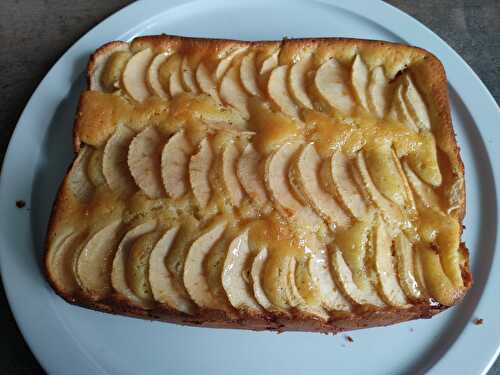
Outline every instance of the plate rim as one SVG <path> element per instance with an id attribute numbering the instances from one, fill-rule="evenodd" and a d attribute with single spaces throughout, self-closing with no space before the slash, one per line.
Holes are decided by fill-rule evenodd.
<path id="1" fill-rule="evenodd" d="M 138 2 L 126 6 L 100 22 L 74 43 L 54 64 L 39 84 L 27 103 L 17 123 L 6 151 L 0 176 L 0 208 L 4 214 L 0 218 L 0 271 L 7 298 L 17 324 L 31 350 L 46 372 L 56 368 L 34 332 L 33 324 L 28 321 L 21 302 L 16 300 L 10 272 L 6 270 L 5 264 L 10 261 L 6 242 L 18 243 L 22 240 L 12 238 L 13 233 L 4 230 L 7 217 L 23 222 L 31 230 L 32 224 L 30 215 L 22 215 L 5 193 L 12 189 L 12 180 L 6 172 L 10 172 L 15 161 L 15 148 L 20 142 L 21 134 L 30 126 L 28 118 L 42 92 L 56 73 L 69 75 L 70 81 L 73 81 L 73 74 L 68 67 L 76 64 L 78 57 L 78 50 L 91 50 L 112 39 L 117 39 L 121 29 L 121 36 L 132 36 L 158 14 L 171 10 L 179 6 L 197 2 L 209 4 L 210 0 L 176 0 L 165 3 L 160 1 Z M 420 22 L 392 5 L 379 1 L 360 4 L 346 0 L 319 0 L 315 2 L 339 7 L 382 25 L 388 19 L 393 20 L 390 30 L 397 28 L 396 34 L 406 40 L 418 45 L 425 45 L 427 49 L 438 55 L 447 67 L 447 75 L 473 119 L 489 158 L 500 145 L 493 127 L 486 127 L 487 122 L 495 122 L 492 117 L 500 121 L 500 110 L 495 100 L 484 84 L 470 67 L 446 42 Z M 500 324 L 491 319 L 487 322 L 488 329 L 479 330 L 467 325 L 456 339 L 434 366 L 430 369 L 430 373 L 444 373 L 451 364 L 456 363 L 467 354 L 466 343 L 472 341 L 493 343 L 487 348 L 483 348 L 475 362 L 475 372 L 485 374 L 493 364 L 500 351 L 500 335 L 493 334 L 500 331 Z M 500 282 L 500 271 L 496 274 L 492 271 L 500 268 L 500 255 L 494 254 L 490 271 L 489 279 L 485 284 L 481 298 L 476 306 L 475 311 L 483 311 L 493 308 L 496 297 L 493 286 Z M 491 170 L 496 196 L 500 196 L 500 166 L 492 163 Z M 88 358 L 90 370 L 106 373 L 92 358 Z M 136 25 L 131 27 L 121 26 L 117 29 L 115 25 L 127 19 L 136 19 L 135 23 L 122 22 L 126 25 Z M 467 87 L 460 81 L 459 76 L 468 76 Z M 500 224 L 497 219 L 496 227 L 497 233 L 500 228 Z M 494 246 L 497 251 L 499 244 L 496 238 Z M 25 245 L 34 247 L 29 240 Z M 31 184 L 27 196 L 31 197 Z M 487 107 L 488 110 L 478 111 Z M 471 360 L 467 366 L 472 366 Z M 499 213 L 496 206 L 497 218 Z"/>

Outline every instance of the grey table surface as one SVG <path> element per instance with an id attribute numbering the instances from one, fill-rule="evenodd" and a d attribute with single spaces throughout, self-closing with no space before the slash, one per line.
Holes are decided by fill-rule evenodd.
<path id="1" fill-rule="evenodd" d="M 2 53 L 0 60 L 0 162 L 2 161 L 11 135 L 20 114 L 33 91 L 50 68 L 65 51 L 81 36 L 99 22 L 117 10 L 128 4 L 130 1 L 75 0 L 71 1 L 57 0 L 0 0 L 0 49 Z M 498 102 L 500 97 L 500 0 L 389 0 L 388 2 L 414 17 L 429 27 L 447 42 L 465 59 L 484 82 Z M 17 327 L 5 297 L 3 287 L 0 288 L 0 374 L 43 374 L 44 372 L 26 344 Z M 500 375 L 500 360 L 498 360 L 488 374 Z"/>

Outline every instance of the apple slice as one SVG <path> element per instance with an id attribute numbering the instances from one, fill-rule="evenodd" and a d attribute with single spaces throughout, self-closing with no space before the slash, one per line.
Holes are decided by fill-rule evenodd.
<path id="1" fill-rule="evenodd" d="M 153 49 L 147 48 L 133 55 L 128 61 L 122 74 L 122 81 L 123 87 L 129 96 L 138 101 L 141 102 L 151 95 L 146 84 L 146 73 L 153 57 Z"/>
<path id="2" fill-rule="evenodd" d="M 314 77 L 314 85 L 320 95 L 330 106 L 344 114 L 350 114 L 352 111 L 355 105 L 348 83 L 349 79 L 347 70 L 337 61 L 334 59 L 329 59 L 323 63 L 317 71 Z"/>
<path id="3" fill-rule="evenodd" d="M 128 260 L 130 251 L 135 241 L 144 235 L 155 230 L 156 226 L 156 222 L 150 221 L 138 225 L 129 230 L 122 239 L 119 244 L 113 260 L 111 276 L 111 283 L 113 288 L 117 294 L 118 298 L 122 298 L 139 307 L 147 309 L 152 308 L 153 304 L 148 300 L 144 300 L 138 297 L 129 286 L 128 277 Z"/>
<path id="4" fill-rule="evenodd" d="M 255 52 L 251 52 L 246 55 L 243 58 L 240 65 L 240 76 L 241 82 L 245 90 L 251 95 L 257 96 L 261 96 L 260 90 L 258 85 L 257 76 L 257 72 L 255 58 Z"/>
<path id="5" fill-rule="evenodd" d="M 161 156 L 161 175 L 165 190 L 170 198 L 176 199 L 180 198 L 188 192 L 188 173 L 190 157 L 193 151 L 192 147 L 184 132 L 180 131 L 173 135 L 168 141 L 163 148 Z"/>
<path id="6" fill-rule="evenodd" d="M 327 175 L 330 175 L 334 186 L 342 202 L 356 219 L 361 219 L 365 217 L 368 211 L 368 208 L 361 193 L 359 192 L 353 179 L 349 171 L 349 162 L 346 156 L 341 151 L 337 151 L 332 156 Z"/>
<path id="7" fill-rule="evenodd" d="M 244 196 L 244 192 L 236 173 L 236 167 L 240 154 L 238 148 L 232 143 L 227 143 L 223 150 L 222 155 L 222 180 L 224 188 L 227 194 L 232 205 L 236 207 L 239 207 Z"/>
<path id="8" fill-rule="evenodd" d="M 393 107 L 395 110 L 395 114 L 398 120 L 402 122 L 405 125 L 411 130 L 417 132 L 419 130 L 409 112 L 406 104 L 403 97 L 403 90 L 404 88 L 402 84 L 398 84 L 400 85 L 396 88 L 393 100 Z"/>
<path id="9" fill-rule="evenodd" d="M 383 302 L 372 287 L 368 293 L 358 287 L 353 279 L 352 273 L 349 267 L 345 261 L 341 251 L 339 250 L 333 250 L 331 257 L 331 261 L 334 272 L 335 275 L 340 287 L 347 297 L 355 303 L 361 305 L 371 305 L 379 307 L 383 307 L 387 305 Z"/>
<path id="10" fill-rule="evenodd" d="M 410 115 L 415 123 L 419 129 L 424 130 L 431 130 L 431 125 L 429 115 L 425 103 L 423 99 L 414 85 L 409 75 L 405 74 L 403 79 L 404 91 L 403 96 Z"/>
<path id="11" fill-rule="evenodd" d="M 130 56 L 129 47 L 128 43 L 119 41 L 113 42 L 112 47 L 107 47 L 105 51 L 100 53 L 92 58 L 88 66 L 90 78 L 89 85 L 90 90 L 95 91 L 107 92 L 115 90 L 114 84 L 117 80 L 116 78 L 112 80 L 112 76 L 114 77 L 118 72 L 118 79 L 124 66 L 123 61 L 116 61 L 115 58 L 109 59 L 114 55 L 119 53 L 123 56 L 127 56 L 126 62 Z M 103 74 L 105 70 L 108 70 L 107 77 L 103 79 Z M 127 55 L 122 55 L 123 52 Z"/>
<path id="12" fill-rule="evenodd" d="M 304 316 L 312 315 L 314 318 L 326 321 L 329 317 L 329 315 L 321 305 L 321 299 L 316 296 L 319 292 L 319 288 L 315 283 L 315 279 L 311 277 L 310 268 L 307 266 L 308 262 L 303 260 L 299 261 L 294 257 L 291 256 L 288 269 L 288 285 L 286 289 L 289 305 L 293 307 L 297 310 Z M 310 295 L 316 295 L 307 301 L 305 295 Z"/>
<path id="13" fill-rule="evenodd" d="M 197 67 L 195 77 L 196 77 L 196 81 L 202 92 L 210 96 L 218 103 L 221 101 L 217 90 L 217 85 L 215 81 L 210 73 L 208 69 L 202 61 Z"/>
<path id="14" fill-rule="evenodd" d="M 209 287 L 208 281 L 204 269 L 204 262 L 211 249 L 220 239 L 226 227 L 226 222 L 220 221 L 204 232 L 198 239 L 194 241 L 189 250 L 185 261 L 183 278 L 185 287 L 191 298 L 199 307 L 210 309 L 220 309 L 221 307 L 218 302 L 214 297 Z"/>
<path id="15" fill-rule="evenodd" d="M 194 94 L 200 93 L 196 83 L 195 78 L 195 74 L 188 60 L 188 56 L 184 56 L 182 60 L 180 69 L 181 73 L 181 83 L 183 87 L 184 91 L 190 92 Z"/>
<path id="16" fill-rule="evenodd" d="M 170 52 L 164 52 L 155 56 L 152 60 L 148 68 L 147 73 L 147 82 L 148 86 L 152 93 L 162 98 L 168 98 L 169 94 L 164 88 L 160 81 L 159 74 L 159 67 L 168 59 L 171 54 Z M 166 86 L 166 87 L 168 91 L 168 86 Z"/>
<path id="17" fill-rule="evenodd" d="M 110 295 L 112 291 L 111 282 L 112 261 L 119 241 L 121 232 L 120 228 L 122 224 L 120 219 L 109 224 L 92 236 L 82 249 L 76 261 L 76 278 L 80 287 L 87 297 L 93 300 L 100 300 Z"/>
<path id="18" fill-rule="evenodd" d="M 462 294 L 461 290 L 455 287 L 447 276 L 443 269 L 441 262 L 440 257 L 436 252 L 424 245 L 417 248 L 418 255 L 420 258 L 425 284 L 429 292 L 430 296 L 445 306 L 451 306 L 457 302 L 461 298 Z"/>
<path id="19" fill-rule="evenodd" d="M 409 163 L 403 162 L 403 168 L 405 173 L 411 186 L 415 192 L 418 197 L 420 201 L 424 206 L 429 208 L 431 207 L 438 208 L 441 206 L 439 197 L 434 191 L 431 187 L 426 184 L 416 175 L 408 164 Z"/>
<path id="20" fill-rule="evenodd" d="M 399 280 L 400 284 L 406 295 L 410 300 L 417 301 L 422 299 L 423 295 L 422 291 L 415 274 L 414 255 L 413 247 L 412 243 L 408 240 L 404 234 L 399 234 L 394 241 L 394 246 Z"/>
<path id="21" fill-rule="evenodd" d="M 392 238 L 399 233 L 399 227 L 403 225 L 405 220 L 403 213 L 397 205 L 382 195 L 375 185 L 368 171 L 363 153 L 361 150 L 357 155 L 356 159 L 356 163 L 363 185 L 374 204 L 380 209 L 385 220 L 389 225 L 388 229 Z"/>
<path id="22" fill-rule="evenodd" d="M 387 107 L 387 91 L 389 82 L 384 72 L 384 67 L 378 66 L 372 70 L 370 74 L 369 81 L 367 89 L 367 101 L 369 110 L 373 113 L 380 118 L 384 118 L 386 113 Z"/>
<path id="23" fill-rule="evenodd" d="M 368 68 L 359 54 L 357 54 L 353 62 L 351 70 L 351 83 L 353 87 L 356 98 L 358 102 L 365 110 L 369 110 L 367 97 L 368 79 Z"/>
<path id="24" fill-rule="evenodd" d="M 277 204 L 279 208 L 285 216 L 292 217 L 303 208 L 299 201 L 294 197 L 288 180 L 288 169 L 292 158 L 301 147 L 301 142 L 288 142 L 284 144 L 270 155 L 268 157 L 265 164 L 265 184 L 273 201 Z"/>
<path id="25" fill-rule="evenodd" d="M 404 292 L 399 284 L 395 265 L 395 261 L 392 255 L 392 242 L 386 231 L 383 221 L 379 220 L 375 227 L 374 237 L 375 259 L 375 268 L 378 278 L 379 289 L 383 298 L 388 305 L 399 307 L 408 307 L 409 305 Z"/>
<path id="26" fill-rule="evenodd" d="M 408 198 L 406 195 L 406 190 L 402 179 L 393 158 L 392 148 L 390 142 L 386 142 L 370 148 L 365 148 L 364 155 L 366 164 L 372 180 L 377 188 L 382 194 L 400 207 L 405 207 Z"/>
<path id="27" fill-rule="evenodd" d="M 86 146 L 81 148 L 75 161 L 70 170 L 68 177 L 68 182 L 69 188 L 75 197 L 82 202 L 89 200 L 94 192 L 94 186 L 89 178 L 87 171 L 88 164 L 93 152 L 93 148 L 90 146 Z"/>
<path id="28" fill-rule="evenodd" d="M 205 208 L 207 205 L 211 195 L 211 190 L 209 180 L 209 174 L 213 159 L 213 152 L 208 139 L 204 138 L 200 143 L 198 152 L 192 156 L 189 162 L 189 180 L 193 193 L 198 204 L 201 208 Z"/>
<path id="29" fill-rule="evenodd" d="M 309 267 L 310 273 L 315 280 L 319 288 L 321 297 L 322 305 L 327 311 L 351 311 L 351 305 L 342 294 L 336 285 L 332 277 L 330 270 L 328 256 L 325 249 L 321 249 L 310 258 L 309 263 Z"/>
<path id="30" fill-rule="evenodd" d="M 257 302 L 266 310 L 271 312 L 275 311 L 275 307 L 271 303 L 266 294 L 263 287 L 261 277 L 266 262 L 268 258 L 268 252 L 267 248 L 262 248 L 253 260 L 251 268 L 251 275 L 253 291 L 254 296 Z"/>
<path id="31" fill-rule="evenodd" d="M 181 81 L 180 71 L 181 63 L 181 58 L 178 54 L 174 53 L 168 57 L 164 63 L 160 65 L 158 72 L 159 80 L 163 87 L 168 87 L 168 92 L 171 98 L 180 93 L 184 92 L 183 87 Z"/>
<path id="32" fill-rule="evenodd" d="M 102 148 L 94 149 L 89 158 L 87 164 L 86 172 L 89 179 L 94 186 L 100 186 L 107 183 L 106 182 L 102 171 L 103 149 Z"/>
<path id="33" fill-rule="evenodd" d="M 306 200 L 329 225 L 333 231 L 338 227 L 345 227 L 350 223 L 350 219 L 331 195 L 324 191 L 320 185 L 318 176 L 322 161 L 313 144 L 307 144 L 302 150 L 292 169 L 295 180 Z"/>
<path id="34" fill-rule="evenodd" d="M 46 259 L 46 266 L 51 279 L 56 286 L 58 290 L 69 296 L 73 296 L 79 289 L 79 287 L 74 270 L 75 258 L 76 260 L 79 253 L 79 249 L 86 243 L 87 233 L 76 231 L 60 236 L 49 249 Z"/>
<path id="35" fill-rule="evenodd" d="M 288 289 L 290 287 L 288 278 L 290 263 L 290 256 L 279 254 L 270 250 L 270 253 L 264 265 L 261 275 L 261 281 L 266 295 L 276 312 L 280 312 L 287 313 L 291 307 L 289 301 L 290 297 Z"/>
<path id="36" fill-rule="evenodd" d="M 147 196 L 152 199 L 160 198 L 165 196 L 165 192 L 162 183 L 160 168 L 160 152 L 163 142 L 163 138 L 154 126 L 149 126 L 136 135 L 130 144 L 128 155 L 128 164 L 130 172 L 136 183 Z"/>
<path id="37" fill-rule="evenodd" d="M 149 280 L 149 258 L 152 251 L 163 234 L 159 231 L 152 231 L 138 238 L 132 245 L 129 250 L 127 262 L 126 276 L 130 288 L 136 296 L 143 301 L 147 301 L 151 305 L 154 301 Z"/>
<path id="38" fill-rule="evenodd" d="M 278 65 L 278 58 L 280 50 L 279 49 L 273 52 L 273 53 L 262 60 L 262 61 L 259 68 L 258 66 L 258 73 L 261 75 L 265 75 L 268 73 Z"/>
<path id="39" fill-rule="evenodd" d="M 222 101 L 238 110 L 242 115 L 243 117 L 248 118 L 249 114 L 247 104 L 247 94 L 244 90 L 239 80 L 239 66 L 237 65 L 228 69 L 226 73 L 223 77 L 220 84 L 219 91 L 220 97 Z"/>
<path id="40" fill-rule="evenodd" d="M 259 172 L 259 168 L 260 156 L 251 143 L 249 143 L 245 148 L 239 159 L 237 166 L 237 176 L 246 193 L 249 195 L 252 200 L 262 207 L 267 204 L 268 200 L 264 184 Z"/>
<path id="41" fill-rule="evenodd" d="M 422 131 L 420 134 L 420 141 L 418 146 L 411 152 L 407 156 L 408 163 L 419 177 L 425 182 L 436 187 L 441 185 L 442 181 L 442 176 L 437 157 L 437 151 L 435 139 L 432 133 Z"/>
<path id="42" fill-rule="evenodd" d="M 129 195 L 136 189 L 136 185 L 127 164 L 127 157 L 130 144 L 135 135 L 134 132 L 124 125 L 118 124 L 114 133 L 108 140 L 104 148 L 102 170 L 106 181 L 110 189 L 121 195 Z"/>
<path id="43" fill-rule="evenodd" d="M 230 243 L 224 263 L 222 275 L 222 284 L 229 300 L 231 304 L 234 308 L 248 312 L 252 314 L 262 314 L 262 309 L 255 299 L 251 290 L 251 285 L 245 280 L 244 275 L 249 264 L 253 257 L 253 255 L 249 247 L 248 238 L 248 229 L 246 229 Z"/>
<path id="44" fill-rule="evenodd" d="M 149 282 L 154 300 L 175 310 L 189 314 L 193 314 L 195 307 L 192 301 L 179 292 L 174 279 L 165 264 L 167 256 L 174 243 L 179 227 L 177 226 L 167 230 L 156 244 L 151 253 L 149 259 Z"/>
<path id="45" fill-rule="evenodd" d="M 234 58 L 242 53 L 248 49 L 248 46 L 239 46 L 232 51 L 219 61 L 216 68 L 214 73 L 214 77 L 216 82 L 220 81 L 229 69 L 232 63 Z M 239 72 L 237 71 L 236 75 L 239 76 Z"/>
<path id="46" fill-rule="evenodd" d="M 290 67 L 288 78 L 288 84 L 290 91 L 290 93 L 297 104 L 298 105 L 309 109 L 313 109 L 313 105 L 307 93 L 306 82 L 306 76 L 307 72 L 311 69 L 312 61 L 312 55 L 308 54 Z"/>
<path id="47" fill-rule="evenodd" d="M 294 118 L 298 118 L 298 109 L 290 96 L 287 86 L 288 65 L 283 65 L 275 68 L 271 71 L 267 84 L 267 92 L 269 97 L 276 106 L 284 113 Z"/>

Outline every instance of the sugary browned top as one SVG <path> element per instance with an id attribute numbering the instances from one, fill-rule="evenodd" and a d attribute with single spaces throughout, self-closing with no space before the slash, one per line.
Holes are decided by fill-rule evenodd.
<path id="1" fill-rule="evenodd" d="M 159 304 L 193 315 L 199 309 L 219 310 L 231 315 L 300 314 L 328 320 L 335 312 L 354 312 L 356 307 L 407 309 L 416 304 L 435 303 L 453 306 L 470 286 L 466 254 L 459 243 L 464 205 L 463 172 L 449 118 L 445 77 L 440 63 L 424 50 L 386 43 L 348 40 L 287 41 L 254 43 L 165 37 L 139 38 L 130 43 L 114 42 L 98 50 L 89 63 L 90 90 L 82 94 L 75 133 L 78 156 L 61 191 L 49 239 L 47 266 L 52 280 L 64 293 L 101 301 L 111 297 L 147 309 Z"/>

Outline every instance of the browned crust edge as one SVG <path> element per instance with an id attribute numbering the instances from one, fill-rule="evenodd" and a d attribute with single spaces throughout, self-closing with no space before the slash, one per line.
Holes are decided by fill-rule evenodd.
<path id="1" fill-rule="evenodd" d="M 72 296 L 59 289 L 52 279 L 47 262 L 48 247 L 55 237 L 57 229 L 69 200 L 73 200 L 69 190 L 67 173 L 62 183 L 49 222 L 44 264 L 44 272 L 49 283 L 56 293 L 69 303 L 98 311 L 151 320 L 156 320 L 184 325 L 217 328 L 282 331 L 304 331 L 334 333 L 371 327 L 384 326 L 415 319 L 427 319 L 450 307 L 441 305 L 417 304 L 408 309 L 392 308 L 360 311 L 349 315 L 332 318 L 327 322 L 294 313 L 291 317 L 249 316 L 235 319 L 219 311 L 204 311 L 194 316 L 177 312 L 162 306 L 149 310 L 141 309 L 114 296 L 105 301 L 96 302 L 82 296 Z M 435 99 L 431 105 L 431 113 L 438 117 L 433 123 L 440 123 L 439 129 L 433 129 L 441 141 L 438 145 L 450 158 L 454 162 L 455 172 L 463 178 L 464 168 L 452 125 L 448 97 L 447 81 L 443 65 L 434 55 L 423 49 L 390 42 L 343 38 L 321 38 L 287 39 L 280 41 L 268 41 L 250 42 L 226 39 L 195 38 L 164 35 L 137 37 L 130 44 L 132 49 L 140 47 L 141 43 L 147 43 L 161 49 L 164 45 L 188 40 L 194 43 L 212 43 L 213 48 L 220 48 L 237 43 L 247 45 L 276 45 L 293 44 L 299 48 L 304 48 L 309 45 L 328 44 L 362 45 L 375 43 L 382 48 L 394 48 L 417 51 L 423 57 L 409 67 L 411 74 L 419 74 L 419 88 Z M 87 78 L 88 82 L 99 57 L 123 42 L 110 42 L 100 47 L 91 55 L 87 69 Z M 466 289 L 463 294 L 472 286 L 472 276 L 469 269 L 469 254 L 465 244 L 461 243 L 460 250 L 465 260 L 462 271 Z M 81 100 L 75 120 L 73 143 L 76 152 L 80 152 L 81 144 L 77 131 Z M 461 223 L 465 214 L 465 186 L 463 185 L 457 216 Z M 461 302 L 463 295 L 455 302 Z"/>

